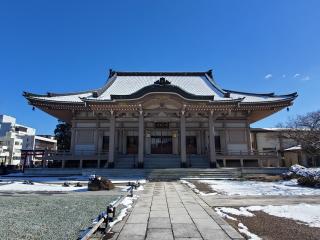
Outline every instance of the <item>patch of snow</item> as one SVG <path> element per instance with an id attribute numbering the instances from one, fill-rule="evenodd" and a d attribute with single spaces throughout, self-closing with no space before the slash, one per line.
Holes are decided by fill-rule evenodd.
<path id="1" fill-rule="evenodd" d="M 24 192 L 48 192 L 52 191 L 56 192 L 73 191 L 87 191 L 87 186 L 83 187 L 75 187 L 73 186 L 65 187 L 61 185 L 52 184 L 34 183 L 33 185 L 25 184 L 21 183 L 23 182 L 11 182 L 10 184 L 2 185 L 0 185 L 0 191 Z"/>
<path id="2" fill-rule="evenodd" d="M 139 196 L 135 195 L 132 197 L 125 197 L 121 203 L 124 207 L 120 212 L 116 219 L 112 222 L 110 224 L 111 229 L 115 224 L 121 221 L 127 215 L 128 209 L 132 208 L 133 201 L 137 199 L 138 197 Z"/>
<path id="3" fill-rule="evenodd" d="M 242 207 L 239 209 L 228 207 L 219 207 L 215 209 L 224 212 L 222 213 L 230 214 L 238 216 L 252 217 L 255 216 L 254 214 L 248 211 L 247 210 L 246 208 Z"/>
<path id="4" fill-rule="evenodd" d="M 241 223 L 238 224 L 238 229 L 240 233 L 242 233 L 247 236 L 249 240 L 262 240 L 262 238 L 261 238 L 255 234 L 251 233 L 246 226 Z"/>
<path id="5" fill-rule="evenodd" d="M 111 178 L 109 179 L 113 182 L 111 183 L 118 183 L 116 184 L 121 183 L 135 182 L 139 181 L 137 182 L 140 182 L 140 184 L 145 184 L 147 182 L 146 179 L 117 179 Z"/>
<path id="6" fill-rule="evenodd" d="M 234 221 L 237 221 L 237 219 L 223 212 L 222 211 L 220 208 L 215 208 L 216 213 L 222 217 L 222 218 L 226 218 Z"/>
<path id="7" fill-rule="evenodd" d="M 227 207 L 223 207 L 215 208 L 215 210 L 220 216 L 234 220 L 238 220 L 234 217 L 227 215 L 230 214 L 237 216 L 242 216 L 251 217 L 256 216 L 252 212 L 258 211 L 262 211 L 270 215 L 281 217 L 298 221 L 307 225 L 311 227 L 320 227 L 320 204 L 308 204 L 300 203 L 302 204 L 274 206 L 273 205 L 263 206 L 256 206 L 242 207 L 238 209 L 234 208 Z"/>
<path id="8" fill-rule="evenodd" d="M 253 206 L 255 207 L 250 207 L 246 208 L 247 210 L 252 211 L 258 211 L 255 209 L 259 208 L 262 211 L 271 215 L 279 217 L 282 217 L 299 221 L 304 223 L 311 227 L 319 227 L 320 229 L 320 204 L 312 205 L 314 204 L 306 204 L 302 203 L 300 204 L 293 205 L 271 206 L 273 205 L 259 207 Z"/>
<path id="9" fill-rule="evenodd" d="M 284 151 L 294 151 L 301 150 L 301 148 L 302 150 L 301 145 L 298 145 L 284 149 Z"/>
<path id="10" fill-rule="evenodd" d="M 70 183 L 83 182 L 88 182 L 89 179 L 87 177 L 79 176 L 60 177 L 27 177 L 21 176 L 23 177 L 10 176 L 6 175 L 0 177 L 0 180 L 13 181 L 22 181 L 26 180 L 34 182 L 53 183 L 61 183 L 66 182 L 66 181 Z"/>
<path id="11" fill-rule="evenodd" d="M 143 191 L 144 190 L 144 186 L 140 185 L 135 191 Z"/>
<path id="12" fill-rule="evenodd" d="M 185 184 L 197 194 L 205 196 L 212 195 L 217 195 L 217 193 L 205 193 L 198 190 L 195 185 L 185 180 L 181 180 L 179 181 L 183 184 Z"/>
<path id="13" fill-rule="evenodd" d="M 289 171 L 295 173 L 297 175 L 305 177 L 313 177 L 320 178 L 320 168 L 307 168 L 297 164 L 293 165 L 289 168 Z"/>
<path id="14" fill-rule="evenodd" d="M 269 182 L 253 181 L 246 181 L 224 180 L 203 180 L 199 182 L 208 184 L 212 190 L 216 192 L 216 194 L 225 195 L 253 196 L 256 195 L 278 195 L 283 196 L 306 195 L 320 195 L 320 189 L 299 186 L 296 179 L 288 181 Z M 200 193 L 203 195 L 207 195 L 206 193 Z"/>

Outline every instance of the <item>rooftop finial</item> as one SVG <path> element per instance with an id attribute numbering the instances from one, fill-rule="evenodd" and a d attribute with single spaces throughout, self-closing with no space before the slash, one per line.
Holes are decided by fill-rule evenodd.
<path id="1" fill-rule="evenodd" d="M 112 71 L 114 70 L 110 68 L 109 71 L 109 78 L 113 76 L 115 72 L 116 71 Z"/>
<path id="2" fill-rule="evenodd" d="M 212 71 L 214 70 L 211 69 L 207 71 L 208 76 L 211 78 L 213 78 L 213 75 Z"/>
<path id="3" fill-rule="evenodd" d="M 160 78 L 160 79 L 154 82 L 154 84 L 163 85 L 161 86 L 167 85 L 172 83 L 170 82 L 166 79 L 163 77 Z"/>

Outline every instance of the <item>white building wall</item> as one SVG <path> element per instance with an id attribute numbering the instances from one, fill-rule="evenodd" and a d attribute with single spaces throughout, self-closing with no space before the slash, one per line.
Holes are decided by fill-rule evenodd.
<path id="1" fill-rule="evenodd" d="M 256 134 L 257 148 L 258 151 L 267 151 L 273 149 L 277 151 L 278 150 L 280 150 L 280 142 L 277 133 L 271 132 L 260 132 Z"/>
<path id="2" fill-rule="evenodd" d="M 33 137 L 37 131 L 33 128 L 22 125 L 16 123 L 16 119 L 10 116 L 4 115 L 0 115 L 0 135 L 1 147 L 3 148 L 5 147 L 9 155 L 6 159 L 6 164 L 13 165 L 17 165 L 21 163 L 21 149 L 33 149 L 34 143 Z"/>

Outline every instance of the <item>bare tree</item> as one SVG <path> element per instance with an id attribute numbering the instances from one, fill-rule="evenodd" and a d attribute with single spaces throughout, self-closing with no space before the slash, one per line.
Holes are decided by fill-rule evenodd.
<path id="1" fill-rule="evenodd" d="M 284 131 L 280 131 L 280 137 L 294 140 L 297 144 L 301 145 L 301 149 L 312 158 L 314 163 L 315 158 L 320 157 L 320 110 L 308 113 L 304 115 L 299 115 L 293 118 L 291 118 L 284 124 L 279 124 L 279 127 L 287 129 Z"/>

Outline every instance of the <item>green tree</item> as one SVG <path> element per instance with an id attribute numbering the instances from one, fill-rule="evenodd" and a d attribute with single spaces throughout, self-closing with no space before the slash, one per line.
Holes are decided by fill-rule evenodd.
<path id="1" fill-rule="evenodd" d="M 71 125 L 62 121 L 59 121 L 54 131 L 55 137 L 57 141 L 57 146 L 58 150 L 70 150 L 71 142 Z"/>

